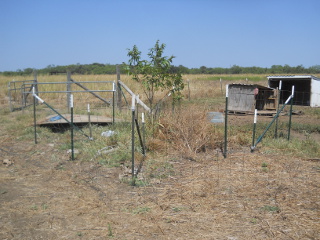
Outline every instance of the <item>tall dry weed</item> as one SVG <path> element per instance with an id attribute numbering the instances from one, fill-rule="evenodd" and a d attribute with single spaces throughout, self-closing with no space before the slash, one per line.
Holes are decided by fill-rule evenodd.
<path id="1" fill-rule="evenodd" d="M 223 138 L 222 129 L 211 123 L 207 118 L 207 108 L 200 108 L 195 105 L 187 108 L 182 108 L 178 111 L 165 114 L 159 119 L 159 127 L 156 133 L 156 138 L 169 146 L 184 157 L 190 159 L 196 159 L 198 153 L 205 152 L 211 149 L 220 148 Z M 158 149 L 159 147 L 159 141 L 158 143 Z"/>

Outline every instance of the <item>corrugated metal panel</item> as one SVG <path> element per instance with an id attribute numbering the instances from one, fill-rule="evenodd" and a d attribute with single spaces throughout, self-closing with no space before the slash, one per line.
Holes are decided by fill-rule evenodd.
<path id="1" fill-rule="evenodd" d="M 284 83 L 282 84 L 287 86 L 287 89 L 290 85 L 294 85 L 296 86 L 295 91 L 295 95 L 294 104 L 315 107 L 320 107 L 320 78 L 316 77 L 312 75 L 289 75 L 285 76 L 268 76 L 268 85 L 273 88 L 274 88 L 278 87 L 280 79 Z"/>
<path id="2" fill-rule="evenodd" d="M 283 80 L 287 80 L 304 79 L 309 79 L 320 80 L 320 78 L 318 78 L 312 75 L 282 75 L 284 76 L 279 75 L 277 76 L 267 76 L 268 80 L 272 79 Z"/>
<path id="3" fill-rule="evenodd" d="M 311 83 L 311 91 L 310 106 L 313 107 L 320 107 L 320 81 L 312 80 Z"/>

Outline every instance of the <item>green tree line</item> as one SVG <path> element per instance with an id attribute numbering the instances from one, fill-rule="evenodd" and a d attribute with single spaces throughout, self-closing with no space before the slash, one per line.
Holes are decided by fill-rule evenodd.
<path id="1" fill-rule="evenodd" d="M 236 65 L 231 66 L 233 67 L 227 68 L 223 68 L 219 67 L 213 68 L 209 68 L 205 66 L 201 66 L 200 68 L 193 68 L 189 69 L 181 65 L 173 67 L 173 71 L 179 71 L 183 74 L 268 74 L 266 75 L 273 74 L 307 74 L 305 73 L 312 74 L 320 74 L 320 65 L 316 65 L 308 68 L 306 68 L 301 65 L 294 67 L 287 65 L 281 66 L 283 65 L 272 65 L 271 68 L 265 68 L 253 66 L 254 67 L 243 67 Z"/>
<path id="2" fill-rule="evenodd" d="M 182 65 L 178 66 L 171 66 L 169 70 L 170 73 L 193 74 L 264 74 L 268 75 L 279 74 L 279 75 L 284 74 L 320 74 L 320 65 L 317 65 L 306 68 L 302 65 L 295 66 L 283 65 L 273 65 L 269 68 L 255 67 L 257 66 L 249 67 L 243 67 L 236 65 L 234 65 L 229 68 L 213 67 L 214 68 L 203 66 L 199 68 L 188 68 Z M 76 64 L 61 66 L 50 65 L 42 69 L 27 68 L 23 70 L 19 69 L 15 71 L 6 71 L 0 72 L 1 75 L 9 76 L 24 75 L 31 75 L 35 69 L 38 74 L 50 75 L 59 74 L 65 74 L 68 70 L 73 74 L 116 74 L 116 65 L 110 64 L 93 63 L 91 64 Z M 120 65 L 120 69 L 121 73 L 126 73 L 124 65 Z"/>

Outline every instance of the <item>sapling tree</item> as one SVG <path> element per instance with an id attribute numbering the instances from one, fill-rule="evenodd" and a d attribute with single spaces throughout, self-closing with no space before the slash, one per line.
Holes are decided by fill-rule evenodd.
<path id="1" fill-rule="evenodd" d="M 144 93 L 148 101 L 150 109 L 154 114 L 157 110 L 157 106 L 166 96 L 171 95 L 174 102 L 181 99 L 182 95 L 181 92 L 184 87 L 183 79 L 182 78 L 181 73 L 174 73 L 170 71 L 172 67 L 172 62 L 175 57 L 173 56 L 168 57 L 163 55 L 166 45 L 162 43 L 161 45 L 158 39 L 153 48 L 150 49 L 148 54 L 149 60 L 141 60 L 141 53 L 135 44 L 132 49 L 128 49 L 128 54 L 129 60 L 127 66 L 128 73 L 132 76 L 133 80 L 134 80 L 141 84 Z M 159 91 L 164 93 L 160 100 L 155 101 L 155 96 Z"/>

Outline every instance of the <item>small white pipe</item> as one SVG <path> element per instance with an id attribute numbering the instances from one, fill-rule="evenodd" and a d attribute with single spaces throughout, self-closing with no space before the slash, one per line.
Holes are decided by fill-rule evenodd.
<path id="1" fill-rule="evenodd" d="M 133 93 L 132 98 L 132 107 L 131 108 L 133 112 L 135 109 L 135 96 Z"/>
<path id="2" fill-rule="evenodd" d="M 258 123 L 257 122 L 257 109 L 255 109 L 254 114 L 254 124 Z"/>
<path id="3" fill-rule="evenodd" d="M 71 94 L 70 97 L 70 108 L 73 108 L 73 94 Z"/>
<path id="4" fill-rule="evenodd" d="M 286 101 L 285 104 L 287 104 L 290 100 L 292 97 L 292 95 L 290 95 Z"/>
<path id="5" fill-rule="evenodd" d="M 280 80 L 279 85 L 279 90 L 283 89 L 282 88 L 282 80 Z"/>
<path id="6" fill-rule="evenodd" d="M 226 97 L 228 97 L 228 93 L 229 89 L 228 90 L 229 86 L 227 83 L 226 88 Z"/>
<path id="7" fill-rule="evenodd" d="M 43 100 L 38 96 L 35 94 L 35 90 L 34 86 L 32 90 L 33 94 L 32 95 L 39 101 L 42 103 L 44 103 L 44 100 Z"/>
<path id="8" fill-rule="evenodd" d="M 44 103 L 44 100 L 43 100 L 39 97 L 36 95 L 33 96 L 36 97 L 38 100 L 39 101 L 42 103 Z"/>
<path id="9" fill-rule="evenodd" d="M 291 93 L 293 99 L 294 95 L 294 92 L 295 86 L 293 84 L 292 89 L 292 95 Z"/>
<path id="10" fill-rule="evenodd" d="M 142 123 L 145 123 L 144 113 L 141 114 L 142 119 Z"/>
<path id="11" fill-rule="evenodd" d="M 87 104 L 87 111 L 89 114 L 90 110 L 90 104 Z"/>

